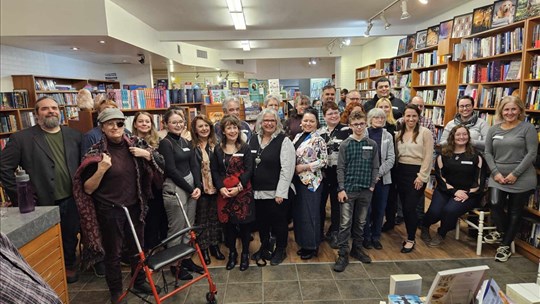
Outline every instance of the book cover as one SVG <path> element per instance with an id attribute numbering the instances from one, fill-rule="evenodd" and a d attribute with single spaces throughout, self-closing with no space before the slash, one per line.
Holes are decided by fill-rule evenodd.
<path id="1" fill-rule="evenodd" d="M 438 40 L 443 40 L 451 37 L 453 24 L 453 19 L 445 21 L 444 21 L 439 24 L 439 35 Z"/>
<path id="2" fill-rule="evenodd" d="M 416 36 L 415 49 L 421 49 L 426 47 L 427 34 L 427 30 L 417 31 Z"/>
<path id="3" fill-rule="evenodd" d="M 397 54 L 398 56 L 406 53 L 407 51 L 407 39 L 406 37 L 401 39 L 400 40 L 398 45 L 398 49 Z"/>
<path id="4" fill-rule="evenodd" d="M 491 28 L 492 15 L 493 9 L 493 5 L 488 5 L 474 9 L 473 14 L 473 21 L 471 31 L 472 34 L 479 33 L 487 30 Z"/>
<path id="5" fill-rule="evenodd" d="M 480 266 L 452 269 L 438 272 L 433 282 L 426 298 L 426 304 L 433 303 L 443 304 L 447 303 L 458 304 L 469 304 L 479 289 L 486 271 L 489 270 L 489 266 L 484 265 Z"/>
<path id="6" fill-rule="evenodd" d="M 510 62 L 510 65 L 506 74 L 505 80 L 516 80 L 520 79 L 521 66 L 521 62 L 516 60 Z"/>
<path id="7" fill-rule="evenodd" d="M 453 24 L 452 34 L 452 38 L 459 38 L 470 35 L 471 34 L 472 22 L 472 18 L 473 14 L 472 13 L 468 13 L 468 14 L 461 15 L 454 17 Z"/>
<path id="8" fill-rule="evenodd" d="M 405 295 L 401 295 L 391 294 L 392 295 L 388 295 L 388 303 L 391 304 L 423 304 L 424 302 L 422 301 L 418 295 L 408 295 L 410 294 Z"/>
<path id="9" fill-rule="evenodd" d="M 14 108 L 28 108 L 28 91 L 23 89 L 16 89 L 18 90 L 13 90 L 13 102 Z"/>
<path id="10" fill-rule="evenodd" d="M 540 2 L 536 0 L 517 0 L 516 6 L 516 10 L 514 20 L 515 22 L 523 20 L 533 16 L 536 16 L 540 14 Z"/>
<path id="11" fill-rule="evenodd" d="M 440 29 L 439 25 L 438 25 L 427 28 L 427 31 L 426 46 L 434 46 L 438 44 L 439 39 L 439 35 Z"/>
<path id="12" fill-rule="evenodd" d="M 510 24 L 514 22 L 516 3 L 517 0 L 502 0 L 494 2 L 494 6 L 492 16 L 492 28 L 498 27 Z"/>
<path id="13" fill-rule="evenodd" d="M 413 51 L 415 47 L 416 43 L 416 34 L 411 34 L 407 36 L 406 53 L 409 53 Z"/>

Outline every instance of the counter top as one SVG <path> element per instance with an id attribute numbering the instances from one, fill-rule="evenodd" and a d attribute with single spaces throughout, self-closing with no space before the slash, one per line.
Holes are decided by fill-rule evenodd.
<path id="1" fill-rule="evenodd" d="M 45 206 L 41 207 L 36 207 L 35 211 L 23 214 L 20 213 L 18 207 L 14 207 L 6 208 L 7 212 L 4 216 L 0 218 L 0 231 L 5 234 L 16 247 L 20 248 L 40 235 L 56 224 L 60 222 L 59 208 L 56 206 Z"/>

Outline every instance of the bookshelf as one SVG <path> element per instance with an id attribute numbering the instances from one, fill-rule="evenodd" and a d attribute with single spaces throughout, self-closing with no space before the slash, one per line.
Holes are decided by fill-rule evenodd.
<path id="1" fill-rule="evenodd" d="M 370 75 L 370 69 L 375 68 L 375 64 L 371 64 L 360 68 L 357 68 L 355 72 L 356 76 L 356 83 L 355 88 L 359 91 L 361 96 L 361 100 L 368 100 L 372 98 L 374 93 L 371 82 Z"/>
<path id="2" fill-rule="evenodd" d="M 402 100 L 407 104 L 410 100 L 410 94 L 411 74 L 412 52 L 408 52 L 388 59 L 385 70 L 387 71 L 390 82 L 390 86 L 392 90 L 392 94 L 396 97 Z"/>

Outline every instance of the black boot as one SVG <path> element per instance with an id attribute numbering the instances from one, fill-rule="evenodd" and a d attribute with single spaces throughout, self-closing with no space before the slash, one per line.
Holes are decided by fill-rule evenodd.
<path id="1" fill-rule="evenodd" d="M 225 256 L 223 254 L 220 250 L 219 245 L 211 245 L 209 248 L 210 254 L 216 258 L 218 260 L 225 260 Z"/>
<path id="2" fill-rule="evenodd" d="M 240 271 L 244 271 L 248 269 L 249 267 L 249 253 L 244 253 L 244 251 L 241 255 L 240 267 Z"/>
<path id="3" fill-rule="evenodd" d="M 193 278 L 193 276 L 186 270 L 181 266 L 179 267 L 175 266 L 171 266 L 170 269 L 172 275 L 177 277 L 180 280 L 192 280 Z"/>
<path id="4" fill-rule="evenodd" d="M 202 249 L 201 252 L 206 265 L 210 265 L 211 264 L 211 260 L 210 256 L 209 251 L 208 249 Z"/>
<path id="5" fill-rule="evenodd" d="M 196 272 L 200 274 L 204 274 L 204 268 L 194 263 L 191 258 L 187 259 L 183 259 L 181 263 L 184 268 L 189 271 Z"/>
<path id="6" fill-rule="evenodd" d="M 238 261 L 237 262 L 238 256 L 238 255 L 236 251 L 231 251 L 229 254 L 228 260 L 226 265 L 226 269 L 229 270 L 233 269 L 236 265 Z"/>

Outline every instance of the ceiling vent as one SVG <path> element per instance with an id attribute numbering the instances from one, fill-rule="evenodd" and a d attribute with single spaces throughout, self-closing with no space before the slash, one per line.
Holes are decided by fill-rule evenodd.
<path id="1" fill-rule="evenodd" d="M 236 64 L 243 65 L 244 64 L 244 60 L 236 60 L 236 62 L 235 60 Z"/>
<path id="2" fill-rule="evenodd" d="M 200 58 L 208 59 L 208 55 L 207 51 L 199 50 L 197 50 L 197 57 Z"/>

